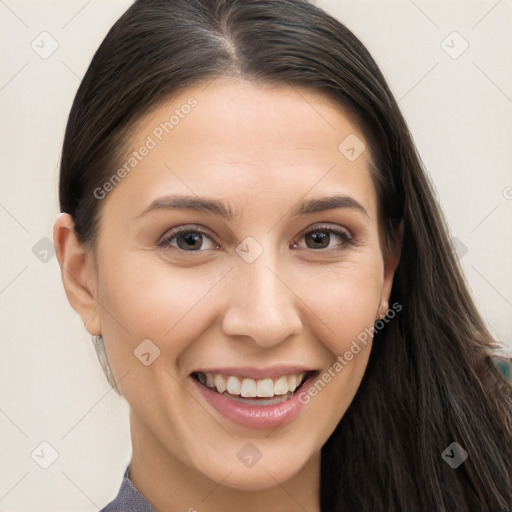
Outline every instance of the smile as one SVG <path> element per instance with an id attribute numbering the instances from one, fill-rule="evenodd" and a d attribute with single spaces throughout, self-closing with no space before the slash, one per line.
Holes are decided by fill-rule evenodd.
<path id="1" fill-rule="evenodd" d="M 287 425 L 297 417 L 304 405 L 298 399 L 299 390 L 311 384 L 319 372 L 312 370 L 273 376 L 263 376 L 259 378 L 252 378 L 241 375 L 231 375 L 227 372 L 207 372 L 195 371 L 191 376 L 204 400 L 214 409 L 225 418 L 250 428 L 264 428 L 272 429 Z"/>
<path id="2" fill-rule="evenodd" d="M 296 391 L 303 384 L 307 377 L 308 372 L 304 372 L 288 375 L 283 375 L 276 378 L 269 378 L 255 379 L 247 377 L 230 376 L 219 374 L 197 372 L 196 377 L 200 383 L 220 394 L 225 393 L 233 397 L 252 398 L 272 398 L 276 396 L 285 396 Z"/>

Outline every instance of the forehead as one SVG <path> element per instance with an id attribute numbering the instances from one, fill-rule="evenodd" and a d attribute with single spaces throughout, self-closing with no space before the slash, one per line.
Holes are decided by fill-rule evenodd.
<path id="1" fill-rule="evenodd" d="M 260 84 L 232 79 L 222 78 L 185 89 L 148 114 L 138 123 L 131 136 L 125 161 L 120 163 L 129 171 L 113 192 L 119 201 L 121 195 L 135 207 L 149 203 L 158 193 L 173 192 L 215 195 L 234 199 L 235 215 L 241 215 L 244 209 L 244 192 L 260 198 L 262 208 L 264 194 L 274 201 L 291 196 L 318 195 L 329 191 L 350 192 L 373 214 L 376 199 L 371 172 L 371 163 L 364 136 L 347 111 L 330 97 L 308 89 L 293 86 Z"/>

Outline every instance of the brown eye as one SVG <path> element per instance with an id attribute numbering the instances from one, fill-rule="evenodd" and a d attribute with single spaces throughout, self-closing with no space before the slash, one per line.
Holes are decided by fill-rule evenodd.
<path id="1" fill-rule="evenodd" d="M 321 227 L 310 231 L 303 236 L 306 242 L 306 248 L 316 250 L 330 248 L 330 245 L 333 249 L 342 248 L 348 243 L 353 243 L 352 237 L 344 230 L 330 227 L 326 228 Z M 333 248 L 331 242 L 337 238 L 339 241 Z"/>
<path id="2" fill-rule="evenodd" d="M 168 234 L 158 243 L 158 246 L 164 248 L 171 248 L 185 252 L 204 252 L 200 249 L 205 249 L 204 245 L 207 245 L 206 249 L 216 248 L 217 245 L 208 234 L 201 230 L 184 227 L 177 229 Z M 208 242 L 210 243 L 210 247 L 208 247 Z"/>
<path id="3" fill-rule="evenodd" d="M 329 246 L 330 238 L 330 233 L 323 231 L 315 231 L 306 235 L 305 238 L 307 244 L 309 248 L 314 248 L 312 249 L 321 248 L 325 248 Z M 311 245 L 308 243 L 311 242 Z"/>
<path id="4" fill-rule="evenodd" d="M 202 234 L 194 232 L 191 232 L 182 234 L 176 236 L 177 244 L 180 249 L 185 250 L 191 249 L 192 250 L 196 250 L 200 249 L 203 243 Z"/>

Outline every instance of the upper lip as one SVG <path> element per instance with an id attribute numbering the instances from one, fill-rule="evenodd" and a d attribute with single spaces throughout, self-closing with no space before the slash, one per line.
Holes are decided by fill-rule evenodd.
<path id="1" fill-rule="evenodd" d="M 201 368 L 194 371 L 190 374 L 199 373 L 204 373 L 217 374 L 257 379 L 280 377 L 280 376 L 298 374 L 304 372 L 310 372 L 315 371 L 315 369 L 301 365 L 281 365 L 265 368 L 258 368 L 245 366 L 229 367 L 223 367 Z"/>

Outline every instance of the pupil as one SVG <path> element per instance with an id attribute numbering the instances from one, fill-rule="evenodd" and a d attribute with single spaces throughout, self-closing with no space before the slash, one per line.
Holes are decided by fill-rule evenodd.
<path id="1" fill-rule="evenodd" d="M 202 246 L 202 241 L 201 234 L 197 233 L 187 233 L 178 238 L 178 245 L 180 248 L 185 250 L 190 249 L 198 249 Z M 185 240 L 186 245 L 180 243 L 181 239 Z"/>
<path id="2" fill-rule="evenodd" d="M 326 247 L 328 246 L 329 240 L 329 234 L 324 232 L 316 231 L 317 232 L 310 233 L 308 236 L 313 240 L 314 244 L 319 244 L 321 245 L 316 245 L 316 248 L 321 247 L 321 248 Z M 323 244 L 322 243 L 322 242 L 327 242 Z"/>

